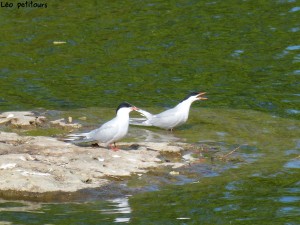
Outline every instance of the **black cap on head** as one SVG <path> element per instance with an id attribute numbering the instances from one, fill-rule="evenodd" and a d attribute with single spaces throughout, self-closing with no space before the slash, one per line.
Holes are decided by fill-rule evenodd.
<path id="1" fill-rule="evenodd" d="M 122 108 L 126 107 L 127 108 L 134 107 L 132 105 L 126 102 L 121 103 L 117 108 L 116 111 L 117 113 L 119 109 Z"/>
<path id="2" fill-rule="evenodd" d="M 199 92 L 191 92 L 190 94 L 185 97 L 182 101 L 184 101 L 190 97 L 192 96 L 196 96 L 199 95 Z"/>

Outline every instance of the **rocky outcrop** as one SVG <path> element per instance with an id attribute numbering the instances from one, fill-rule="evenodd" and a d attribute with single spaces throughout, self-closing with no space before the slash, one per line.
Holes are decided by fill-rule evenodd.
<path id="1" fill-rule="evenodd" d="M 0 124 L 6 123 L 10 123 L 12 125 L 16 127 L 20 127 L 25 128 L 34 126 L 42 124 L 46 121 L 46 117 L 42 116 L 35 115 L 33 112 L 27 111 L 16 111 L 14 112 L 5 112 L 1 114 L 0 115 Z"/>
<path id="2" fill-rule="evenodd" d="M 35 192 L 39 193 L 56 191 L 73 192 L 80 189 L 100 187 L 109 183 L 110 178 L 124 176 L 128 176 L 135 173 L 141 174 L 146 172 L 151 168 L 161 166 L 170 166 L 179 167 L 183 165 L 182 163 L 171 163 L 162 162 L 159 158 L 160 152 L 164 151 L 175 152 L 181 151 L 183 146 L 161 143 L 148 142 L 142 143 L 119 143 L 120 151 L 114 151 L 101 147 L 82 147 L 60 141 L 54 138 L 37 136 L 21 136 L 15 133 L 0 132 L 0 190 Z"/>

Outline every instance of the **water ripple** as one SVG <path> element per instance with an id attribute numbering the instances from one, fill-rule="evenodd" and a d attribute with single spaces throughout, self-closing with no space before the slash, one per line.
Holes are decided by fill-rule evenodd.
<path id="1" fill-rule="evenodd" d="M 300 11 L 300 7 L 294 7 L 288 12 L 295 12 Z"/>
<path id="2" fill-rule="evenodd" d="M 300 159 L 298 160 L 293 160 L 285 164 L 284 167 L 287 168 L 300 169 Z"/>

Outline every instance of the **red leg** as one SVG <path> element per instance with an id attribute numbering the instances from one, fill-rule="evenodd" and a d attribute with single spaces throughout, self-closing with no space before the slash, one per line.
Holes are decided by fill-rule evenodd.
<path id="1" fill-rule="evenodd" d="M 114 146 L 112 146 L 112 144 L 109 145 L 111 149 L 111 150 L 116 151 L 118 151 L 119 150 L 114 141 Z"/>

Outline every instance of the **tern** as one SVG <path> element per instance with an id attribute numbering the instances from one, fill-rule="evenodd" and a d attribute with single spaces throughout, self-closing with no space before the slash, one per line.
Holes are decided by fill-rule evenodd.
<path id="1" fill-rule="evenodd" d="M 183 124 L 187 121 L 189 114 L 190 107 L 193 102 L 199 100 L 206 100 L 207 98 L 203 96 L 207 93 L 205 92 L 193 92 L 187 96 L 177 105 L 175 107 L 154 115 L 146 111 L 141 109 L 139 109 L 135 110 L 141 114 L 141 115 L 145 117 L 146 118 L 131 118 L 130 120 L 130 124 L 134 125 L 143 126 L 153 126 L 173 131 L 173 127 L 174 128 Z"/>
<path id="2" fill-rule="evenodd" d="M 136 107 L 126 102 L 123 102 L 117 107 L 116 112 L 116 117 L 109 121 L 105 123 L 97 129 L 91 131 L 87 133 L 73 134 L 68 135 L 69 138 L 64 140 L 71 141 L 75 143 L 88 142 L 96 141 L 99 143 L 104 143 L 105 146 L 109 146 L 114 151 L 118 150 L 117 146 L 116 146 L 115 142 L 125 137 L 128 132 L 129 122 L 129 113 L 134 110 L 139 110 Z M 111 146 L 113 142 L 114 146 Z"/>

